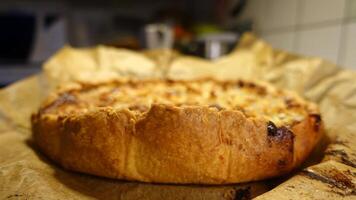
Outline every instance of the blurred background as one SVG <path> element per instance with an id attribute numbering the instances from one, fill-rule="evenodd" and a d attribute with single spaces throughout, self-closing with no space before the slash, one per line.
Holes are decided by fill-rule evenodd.
<path id="1" fill-rule="evenodd" d="M 158 0 L 154 1 L 144 0 L 47 0 L 1 0 L 0 5 L 0 86 L 4 86 L 12 82 L 40 71 L 42 63 L 59 49 L 66 45 L 77 47 L 87 47 L 100 44 L 137 50 L 157 48 L 173 48 L 182 53 L 203 57 L 209 59 L 215 59 L 229 52 L 235 45 L 243 32 L 252 31 L 277 48 L 300 54 L 321 57 L 348 68 L 356 69 L 356 0 L 180 0 Z"/>

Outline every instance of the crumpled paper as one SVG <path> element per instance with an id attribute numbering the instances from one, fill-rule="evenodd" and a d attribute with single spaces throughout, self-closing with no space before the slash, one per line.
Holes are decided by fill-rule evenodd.
<path id="1" fill-rule="evenodd" d="M 235 199 L 258 196 L 257 199 L 286 199 L 290 197 L 306 199 L 320 199 L 315 190 L 320 190 L 324 195 L 321 199 L 353 198 L 356 193 L 355 188 L 356 183 L 354 170 L 356 158 L 355 142 L 356 126 L 356 73 L 342 68 L 319 58 L 296 55 L 274 49 L 270 45 L 250 34 L 245 34 L 233 52 L 219 59 L 212 61 L 190 56 L 185 56 L 170 50 L 159 50 L 144 52 L 138 52 L 102 46 L 85 49 L 79 49 L 64 47 L 44 64 L 42 73 L 35 75 L 6 87 L 0 91 L 0 199 L 7 199 Z M 64 170 L 50 161 L 39 152 L 31 139 L 30 115 L 37 110 L 42 100 L 51 92 L 63 84 L 78 81 L 98 82 L 119 77 L 126 77 L 142 79 L 159 78 L 182 79 L 192 79 L 207 76 L 225 80 L 238 78 L 267 81 L 279 87 L 292 90 L 319 104 L 327 135 L 324 144 L 330 144 L 325 155 L 320 155 L 323 147 L 309 160 L 316 165 L 304 169 L 282 183 L 273 189 L 276 181 L 263 181 L 254 183 L 220 186 L 149 184 L 108 179 Z M 308 170 L 316 171 L 326 178 L 321 169 L 334 169 L 336 165 L 342 172 L 350 171 L 349 181 L 346 190 L 339 190 L 329 182 L 320 186 L 320 180 L 307 178 Z M 331 154 L 338 151 L 345 152 L 348 160 L 338 154 Z M 293 189 L 289 187 L 301 184 L 303 187 Z M 316 159 L 321 164 L 315 164 Z"/>

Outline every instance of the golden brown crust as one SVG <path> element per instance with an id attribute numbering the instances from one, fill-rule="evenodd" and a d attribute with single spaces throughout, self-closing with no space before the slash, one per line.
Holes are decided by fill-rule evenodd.
<path id="1" fill-rule="evenodd" d="M 248 116 L 240 110 L 226 109 L 213 109 L 208 106 L 195 105 L 185 106 L 162 104 L 152 104 L 147 112 L 140 113 L 127 109 L 108 107 L 99 108 L 83 112 L 59 114 L 55 112 L 45 112 L 41 110 L 36 114 L 32 116 L 33 131 L 35 140 L 44 153 L 67 169 L 113 178 L 149 182 L 172 183 L 191 183 L 214 184 L 234 183 L 258 180 L 285 174 L 301 164 L 320 138 L 322 130 L 321 120 L 314 107 L 305 102 L 307 114 L 302 120 L 276 126 L 273 122 L 260 117 L 252 117 Z M 54 100 L 48 101 L 42 109 L 47 108 Z"/>

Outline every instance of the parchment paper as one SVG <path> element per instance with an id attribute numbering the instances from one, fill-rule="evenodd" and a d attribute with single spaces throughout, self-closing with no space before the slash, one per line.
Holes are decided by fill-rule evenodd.
<path id="1" fill-rule="evenodd" d="M 213 61 L 209 61 L 194 57 L 184 56 L 169 50 L 159 50 L 143 53 L 101 46 L 87 49 L 77 49 L 66 47 L 62 49 L 46 62 L 43 68 L 43 72 L 11 85 L 0 91 L 0 199 L 240 199 L 244 196 L 256 197 L 263 199 L 286 199 L 290 197 L 310 199 L 333 199 L 338 198 L 353 199 L 356 192 L 351 184 L 351 191 L 344 194 L 339 194 L 332 188 L 317 185 L 321 181 L 315 180 L 307 181 L 299 172 L 272 190 L 266 193 L 273 185 L 273 181 L 263 181 L 256 183 L 221 186 L 179 185 L 146 184 L 134 182 L 128 182 L 97 177 L 66 171 L 45 158 L 36 148 L 31 139 L 30 117 L 31 113 L 35 112 L 43 99 L 60 85 L 76 81 L 101 81 L 120 77 L 143 78 L 158 78 L 167 77 L 173 79 L 188 79 L 209 76 L 219 79 L 235 79 L 239 78 L 269 81 L 279 87 L 293 90 L 307 98 L 318 103 L 320 107 L 326 130 L 326 137 L 324 144 L 330 143 L 328 150 L 342 150 L 348 157 L 348 162 L 344 161 L 341 157 L 329 155 L 320 157 L 320 151 L 324 151 L 321 144 L 319 150 L 305 167 L 323 157 L 323 162 L 307 168 L 315 171 L 321 168 L 334 167 L 347 170 L 354 173 L 350 180 L 352 184 L 356 184 L 354 169 L 356 160 L 355 140 L 356 126 L 356 73 L 339 67 L 319 58 L 294 55 L 274 49 L 263 41 L 250 34 L 246 34 L 233 52 L 226 56 Z M 300 188 L 290 189 L 290 184 L 304 185 Z M 316 189 L 324 192 L 327 196 L 321 196 L 314 192 Z"/>

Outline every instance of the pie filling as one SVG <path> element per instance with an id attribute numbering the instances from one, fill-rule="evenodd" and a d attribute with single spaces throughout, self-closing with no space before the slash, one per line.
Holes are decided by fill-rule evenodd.
<path id="1" fill-rule="evenodd" d="M 150 108 L 152 104 L 164 104 L 178 106 L 205 106 L 219 111 L 228 110 L 236 110 L 240 111 L 249 117 L 262 117 L 276 124 L 289 124 L 301 121 L 308 115 L 308 105 L 303 101 L 295 96 L 278 89 L 244 81 L 232 81 L 226 82 L 206 79 L 194 81 L 171 81 L 167 80 L 143 81 L 120 81 L 103 84 L 93 85 L 82 85 L 82 89 L 73 89 L 62 93 L 53 101 L 48 103 L 41 109 L 41 113 L 49 114 L 68 115 L 80 112 L 86 112 L 103 107 L 111 107 L 117 109 L 127 109 L 138 114 L 147 112 Z"/>

